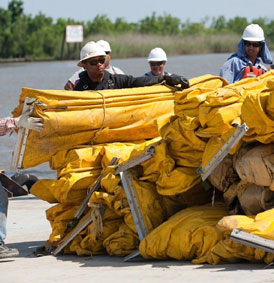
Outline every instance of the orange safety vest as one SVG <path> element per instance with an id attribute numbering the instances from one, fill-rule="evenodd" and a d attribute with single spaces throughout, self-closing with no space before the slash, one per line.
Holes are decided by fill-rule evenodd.
<path id="1" fill-rule="evenodd" d="M 264 72 L 265 71 L 261 68 L 260 67 L 258 68 L 251 65 L 245 67 L 244 72 L 242 78 L 242 79 L 247 78 L 253 77 L 257 77 L 263 74 Z"/>

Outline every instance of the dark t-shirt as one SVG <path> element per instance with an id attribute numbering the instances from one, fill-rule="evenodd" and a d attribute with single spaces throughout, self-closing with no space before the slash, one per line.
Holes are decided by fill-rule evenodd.
<path id="1" fill-rule="evenodd" d="M 84 71 L 79 74 L 79 80 L 76 82 L 76 86 L 74 88 L 75 91 L 93 90 L 116 89 L 127 88 L 138 87 L 149 86 L 157 84 L 163 81 L 165 79 L 161 76 L 149 77 L 136 77 L 125 75 L 118 74 L 114 75 L 104 70 L 104 75 L 103 79 L 100 83 L 91 81 L 86 71 Z"/>

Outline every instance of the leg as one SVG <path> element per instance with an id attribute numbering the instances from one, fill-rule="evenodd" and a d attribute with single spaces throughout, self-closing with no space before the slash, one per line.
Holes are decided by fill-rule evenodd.
<path id="1" fill-rule="evenodd" d="M 4 241 L 6 237 L 6 223 L 7 219 L 8 201 L 8 197 L 7 193 L 1 184 L 0 182 L 0 242 L 4 242 Z"/>
<path id="2" fill-rule="evenodd" d="M 8 196 L 0 181 L 0 259 L 5 258 L 13 257 L 18 255 L 19 253 L 17 249 L 12 249 L 7 247 L 4 243 L 4 241 L 6 237 L 6 224 L 7 220 L 8 200 Z"/>

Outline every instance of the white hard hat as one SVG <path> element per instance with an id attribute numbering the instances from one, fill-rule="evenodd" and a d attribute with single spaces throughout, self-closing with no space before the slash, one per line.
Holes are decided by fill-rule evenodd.
<path id="1" fill-rule="evenodd" d="M 100 45 L 93 41 L 86 43 L 82 48 L 80 54 L 80 60 L 77 65 L 80 67 L 82 67 L 82 62 L 87 59 L 99 56 L 106 56 L 106 54 L 102 47 Z"/>
<path id="2" fill-rule="evenodd" d="M 147 60 L 150 62 L 151 61 L 167 61 L 167 57 L 165 51 L 161 48 L 157 47 L 157 48 L 152 49 L 150 52 Z"/>
<path id="3" fill-rule="evenodd" d="M 111 50 L 110 46 L 108 42 L 104 40 L 100 40 L 96 42 L 98 44 L 102 47 L 105 52 L 111 52 Z"/>
<path id="4" fill-rule="evenodd" d="M 242 37 L 243 40 L 252 41 L 261 41 L 265 40 L 264 33 L 263 29 L 257 24 L 251 24 L 247 26 L 244 31 Z"/>

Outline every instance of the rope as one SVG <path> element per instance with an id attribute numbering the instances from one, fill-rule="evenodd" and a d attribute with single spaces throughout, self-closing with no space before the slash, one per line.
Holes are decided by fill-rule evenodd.
<path id="1" fill-rule="evenodd" d="M 105 99 L 104 95 L 100 92 L 98 90 L 98 93 L 102 96 L 103 100 L 103 119 L 101 127 L 97 131 L 91 141 L 90 144 L 93 145 L 95 140 L 101 131 L 104 127 L 106 112 L 106 106 Z"/>

